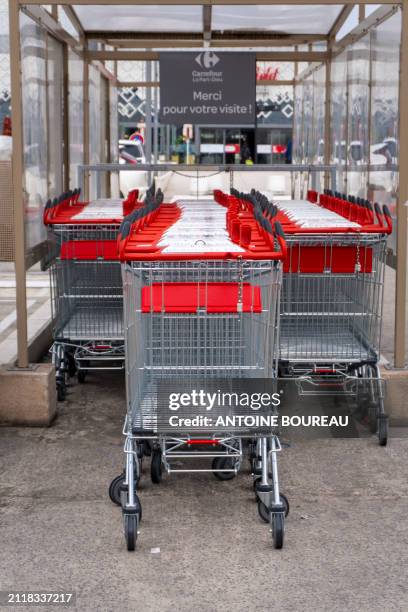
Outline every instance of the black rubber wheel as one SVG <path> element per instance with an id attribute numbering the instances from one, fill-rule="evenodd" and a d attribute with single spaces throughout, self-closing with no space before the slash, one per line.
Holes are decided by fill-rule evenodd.
<path id="1" fill-rule="evenodd" d="M 77 374 L 78 382 L 81 384 L 85 383 L 86 377 L 87 372 L 84 370 L 78 370 Z"/>
<path id="2" fill-rule="evenodd" d="M 152 449 L 148 440 L 144 440 L 143 443 L 143 450 L 144 456 L 150 457 L 152 453 Z"/>
<path id="3" fill-rule="evenodd" d="M 136 546 L 137 532 L 137 516 L 134 514 L 124 514 L 124 524 L 125 538 L 128 551 L 134 551 Z"/>
<path id="4" fill-rule="evenodd" d="M 378 418 L 376 414 L 374 413 L 373 415 L 370 411 L 368 417 L 368 427 L 371 434 L 376 434 L 378 429 Z"/>
<path id="5" fill-rule="evenodd" d="M 256 457 L 250 459 L 250 470 L 251 474 L 256 474 L 257 469 L 259 469 L 259 462 Z"/>
<path id="6" fill-rule="evenodd" d="M 272 514 L 272 536 L 275 549 L 280 549 L 283 547 L 284 535 L 284 514 L 279 512 Z"/>
<path id="7" fill-rule="evenodd" d="M 120 506 L 121 504 L 121 486 L 125 479 L 125 474 L 123 473 L 118 476 L 114 478 L 111 482 L 109 486 L 109 496 L 112 502 Z"/>
<path id="8" fill-rule="evenodd" d="M 67 369 L 69 376 L 70 377 L 74 377 L 77 371 L 77 370 L 74 358 L 73 359 L 72 355 L 68 355 L 67 360 Z"/>
<path id="9" fill-rule="evenodd" d="M 250 465 L 251 473 L 253 473 L 256 467 L 256 443 L 252 442 L 251 441 L 248 445 L 248 458 Z"/>
<path id="10" fill-rule="evenodd" d="M 236 461 L 235 459 L 228 457 L 214 457 L 212 464 L 212 470 L 220 470 L 227 469 L 229 470 L 234 468 Z M 229 471 L 225 472 L 219 471 L 213 471 L 214 475 L 217 479 L 221 481 L 225 481 L 232 480 L 236 476 L 235 472 L 231 472 Z"/>
<path id="11" fill-rule="evenodd" d="M 155 449 L 152 453 L 151 458 L 151 479 L 154 484 L 160 484 L 162 477 L 162 454 L 159 449 Z"/>
<path id="12" fill-rule="evenodd" d="M 270 512 L 266 505 L 258 498 L 258 512 L 261 519 L 266 523 L 270 523 Z M 280 498 L 281 502 L 284 507 L 284 512 L 286 518 L 289 513 L 289 504 L 288 500 L 284 494 L 280 494 Z"/>
<path id="13" fill-rule="evenodd" d="M 387 417 L 381 416 L 378 419 L 378 437 L 379 445 L 381 446 L 385 446 L 387 445 L 388 437 L 388 421 Z"/>
<path id="14" fill-rule="evenodd" d="M 256 493 L 257 488 L 257 484 L 261 481 L 261 476 L 256 476 L 253 480 L 253 489 L 256 496 L 257 496 L 257 491 Z"/>
<path id="15" fill-rule="evenodd" d="M 368 428 L 371 434 L 376 434 L 378 427 L 378 409 L 377 404 L 372 402 L 368 398 L 367 401 L 362 408 L 363 422 Z"/>
<path id="16" fill-rule="evenodd" d="M 269 523 L 270 521 L 270 512 L 266 505 L 259 499 L 258 500 L 258 513 L 262 521 L 266 522 L 264 523 Z"/>
<path id="17" fill-rule="evenodd" d="M 262 478 L 260 475 L 256 475 L 253 480 L 253 489 L 256 496 L 257 496 L 257 484 L 261 482 Z M 268 475 L 270 479 L 272 478 L 272 474 L 270 472 Z"/>
<path id="18" fill-rule="evenodd" d="M 62 381 L 58 381 L 56 385 L 57 395 L 57 400 L 60 402 L 64 401 L 66 398 L 66 386 L 64 382 Z"/>
<path id="19" fill-rule="evenodd" d="M 289 502 L 286 496 L 282 493 L 280 493 L 280 499 L 285 509 L 285 517 L 289 516 L 290 508 Z"/>

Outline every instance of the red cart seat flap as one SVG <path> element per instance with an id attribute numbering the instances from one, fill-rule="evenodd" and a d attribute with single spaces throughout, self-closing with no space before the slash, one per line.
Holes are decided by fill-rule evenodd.
<path id="1" fill-rule="evenodd" d="M 209 313 L 220 313 L 253 312 L 258 313 L 262 312 L 261 295 L 261 290 L 259 286 L 255 286 L 248 283 L 210 283 L 206 284 L 194 283 L 155 283 L 150 286 L 143 287 L 141 291 L 141 304 L 143 313 L 153 312 L 158 313 L 162 312 L 173 313 L 196 313 L 199 308 L 203 308 Z M 239 289 L 242 288 L 241 302 L 243 307 L 238 306 Z"/>
<path id="2" fill-rule="evenodd" d="M 364 273 L 371 273 L 373 268 L 373 255 L 371 247 L 343 246 L 333 246 L 328 248 L 319 245 L 311 246 L 295 246 L 288 247 L 288 257 L 284 263 L 283 272 L 318 273 L 323 273 L 325 270 L 335 274 L 353 274 L 357 271 Z"/>
<path id="3" fill-rule="evenodd" d="M 111 260 L 118 260 L 117 245 L 116 240 L 79 240 L 64 242 L 61 247 L 60 258 L 64 260 L 72 259 L 85 260 L 94 260 L 98 259 Z"/>

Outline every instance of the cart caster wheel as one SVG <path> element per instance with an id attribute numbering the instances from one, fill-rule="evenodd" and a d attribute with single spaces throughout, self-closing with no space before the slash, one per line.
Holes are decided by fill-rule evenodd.
<path id="1" fill-rule="evenodd" d="M 363 416 L 364 414 L 363 420 L 368 428 L 369 432 L 372 434 L 376 434 L 378 429 L 377 405 L 370 403 L 368 407 L 363 409 Z"/>
<path id="2" fill-rule="evenodd" d="M 125 538 L 128 551 L 134 551 L 136 546 L 137 534 L 137 523 L 138 523 L 136 514 L 124 514 L 124 524 Z"/>
<path id="3" fill-rule="evenodd" d="M 255 467 L 256 459 L 257 455 L 256 451 L 256 447 L 257 446 L 252 443 L 251 442 L 248 446 L 248 459 L 250 466 L 251 471 L 253 471 Z"/>
<path id="4" fill-rule="evenodd" d="M 144 440 L 142 445 L 143 451 L 144 456 L 149 457 L 151 456 L 152 452 L 152 450 L 148 440 Z"/>
<path id="5" fill-rule="evenodd" d="M 86 374 L 88 373 L 84 370 L 78 370 L 77 374 L 78 382 L 81 384 L 85 383 L 86 379 Z"/>
<path id="6" fill-rule="evenodd" d="M 258 500 L 258 513 L 260 517 L 265 523 L 269 523 L 270 521 L 270 512 L 267 506 L 259 499 Z"/>
<path id="7" fill-rule="evenodd" d="M 378 437 L 379 445 L 381 446 L 385 446 L 387 445 L 388 437 L 388 417 L 384 415 L 380 415 L 378 419 Z"/>
<path id="8" fill-rule="evenodd" d="M 214 457 L 212 464 L 212 470 L 218 470 L 227 469 L 229 470 L 234 468 L 236 460 L 228 457 Z M 214 471 L 214 476 L 219 480 L 223 481 L 232 480 L 236 476 L 235 472 L 230 472 Z"/>
<path id="9" fill-rule="evenodd" d="M 151 458 L 151 479 L 154 484 L 160 484 L 162 477 L 162 454 L 160 450 L 155 449 L 152 453 Z"/>
<path id="10" fill-rule="evenodd" d="M 57 394 L 57 399 L 59 402 L 63 402 L 66 398 L 66 386 L 64 382 L 62 381 L 58 381 L 56 386 Z"/>
<path id="11" fill-rule="evenodd" d="M 253 488 L 256 498 L 258 498 L 257 493 L 257 487 L 261 482 L 262 478 L 260 475 L 256 475 L 253 480 Z M 272 478 L 272 474 L 270 473 L 269 472 L 268 476 L 271 480 Z"/>
<path id="12" fill-rule="evenodd" d="M 136 447 L 137 455 L 140 465 L 142 464 L 143 459 L 145 455 L 145 442 L 143 441 L 138 443 L 137 443 Z"/>
<path id="13" fill-rule="evenodd" d="M 255 495 L 257 498 L 257 486 L 260 481 L 261 481 L 261 478 L 262 477 L 258 476 L 253 479 L 253 483 L 252 484 Z"/>
<path id="14" fill-rule="evenodd" d="M 109 496 L 112 502 L 117 505 L 121 506 L 121 486 L 125 479 L 125 474 L 123 473 L 118 476 L 114 478 L 111 482 L 109 486 Z"/>
<path id="15" fill-rule="evenodd" d="M 74 377 L 77 371 L 77 369 L 74 358 L 70 355 L 67 359 L 67 369 L 69 377 Z"/>
<path id="16" fill-rule="evenodd" d="M 258 512 L 261 519 L 266 523 L 270 523 L 270 511 L 264 503 L 258 498 Z M 286 496 L 280 493 L 280 500 L 284 508 L 285 517 L 287 517 L 289 513 L 289 504 L 288 500 Z"/>
<path id="17" fill-rule="evenodd" d="M 283 545 L 284 537 L 284 514 L 280 512 L 272 513 L 272 537 L 275 549 L 282 549 Z"/>
<path id="18" fill-rule="evenodd" d="M 368 419 L 368 428 L 370 433 L 374 435 L 377 434 L 378 428 L 377 421 L 378 421 L 377 417 L 373 417 Z"/>

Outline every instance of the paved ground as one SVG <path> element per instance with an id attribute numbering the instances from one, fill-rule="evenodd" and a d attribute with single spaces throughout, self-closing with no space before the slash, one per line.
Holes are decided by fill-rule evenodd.
<path id="1" fill-rule="evenodd" d="M 287 525 L 285 548 L 281 551 L 273 550 L 268 526 L 259 521 L 247 469 L 235 481 L 219 482 L 210 475 L 167 476 L 160 487 L 149 482 L 147 461 L 140 489 L 144 517 L 136 554 L 125 551 L 120 512 L 107 498 L 107 484 L 121 469 L 121 424 L 124 408 L 124 381 L 120 375 L 109 374 L 80 386 L 73 386 L 55 424 L 48 429 L 0 428 L 0 585 L 1 589 L 74 589 L 77 593 L 76 610 L 166 612 L 172 610 L 214 612 L 234 609 L 240 611 L 341 612 L 407 611 L 408 607 L 407 578 L 408 556 L 408 440 L 392 439 L 387 448 L 379 448 L 372 439 L 330 440 L 298 443 L 282 453 L 280 467 L 283 489 L 292 503 Z"/>

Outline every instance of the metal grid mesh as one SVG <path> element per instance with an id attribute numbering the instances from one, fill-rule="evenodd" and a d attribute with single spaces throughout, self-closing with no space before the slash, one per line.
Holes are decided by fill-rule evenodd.
<path id="1" fill-rule="evenodd" d="M 310 362 L 329 361 L 357 362 L 377 359 L 379 355 L 381 330 L 383 285 L 385 262 L 385 238 L 377 236 L 329 236 L 323 237 L 288 237 L 288 245 L 299 249 L 299 256 L 301 260 L 303 247 L 318 246 L 323 245 L 328 253 L 326 260 L 331 260 L 333 247 L 341 246 L 372 249 L 372 272 L 359 271 L 357 266 L 355 273 L 337 274 L 332 272 L 317 274 L 309 273 L 284 273 L 282 290 L 281 311 L 280 358 L 284 360 Z"/>
<path id="2" fill-rule="evenodd" d="M 152 424 L 161 420 L 160 408 L 157 404 L 157 383 L 164 380 L 181 378 L 192 382 L 206 378 L 275 378 L 277 368 L 278 316 L 281 275 L 280 262 L 199 261 L 175 262 L 134 263 L 123 265 L 124 304 L 126 336 L 128 407 L 128 414 L 133 424 L 137 423 L 138 428 L 152 429 Z M 154 283 L 195 282 L 204 288 L 206 304 L 209 284 L 221 281 L 227 283 L 249 283 L 260 288 L 262 305 L 260 312 L 233 312 L 208 313 L 205 307 L 201 307 L 194 313 L 142 312 L 142 287 L 149 287 Z"/>
<path id="3" fill-rule="evenodd" d="M 90 240 L 99 241 L 103 241 L 107 240 L 116 241 L 118 233 L 119 226 L 115 224 L 66 224 L 62 225 L 52 225 L 52 233 L 55 237 L 58 248 L 65 242 L 74 240 L 81 241 Z M 104 248 L 102 243 L 100 249 Z M 103 252 L 101 249 L 101 256 L 103 256 Z"/>
<path id="4" fill-rule="evenodd" d="M 53 294 L 53 306 L 55 325 L 55 338 L 73 341 L 104 340 L 123 340 L 123 300 L 120 262 L 107 257 L 107 248 L 115 247 L 118 226 L 111 224 L 91 224 L 73 225 L 53 225 L 50 233 L 53 240 L 56 256 L 51 271 Z M 81 248 L 87 241 L 91 241 L 93 248 L 93 259 L 84 259 L 80 257 Z M 62 248 L 69 246 L 69 258 L 65 259 L 61 258 Z"/>
<path id="5" fill-rule="evenodd" d="M 123 308 L 121 275 L 119 262 L 114 262 L 99 260 L 91 261 L 69 260 L 57 260 L 53 268 L 53 302 L 55 321 L 55 337 L 64 339 L 77 340 L 84 340 L 123 339 Z"/>

